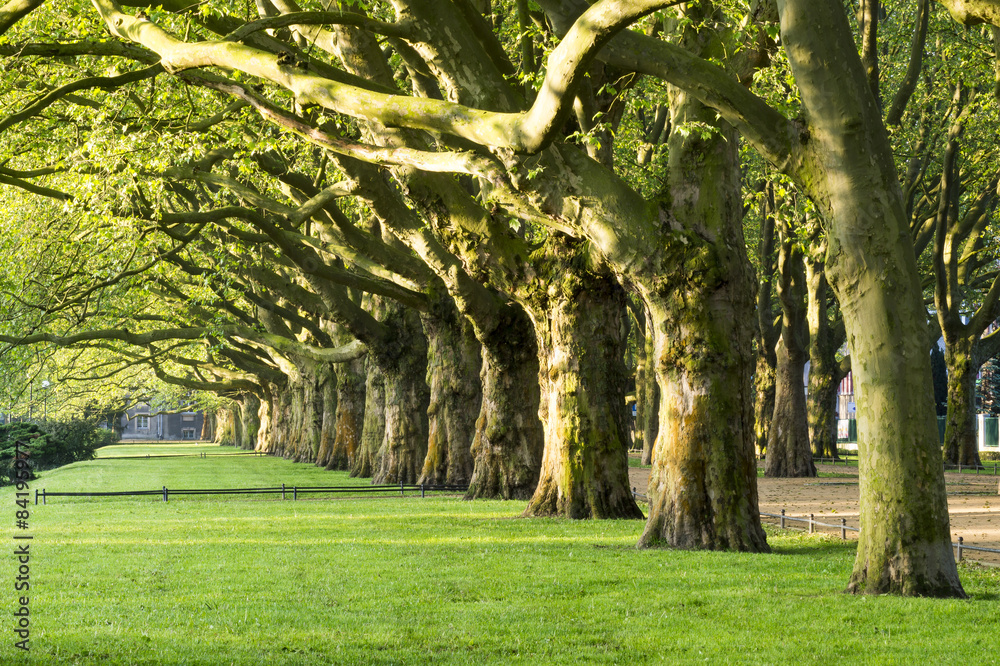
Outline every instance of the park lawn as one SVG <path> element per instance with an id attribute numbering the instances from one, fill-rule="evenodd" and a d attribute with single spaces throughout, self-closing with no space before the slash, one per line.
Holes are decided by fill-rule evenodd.
<path id="1" fill-rule="evenodd" d="M 120 444 L 105 446 L 97 449 L 96 454 L 98 458 L 129 456 L 143 457 L 145 456 L 174 455 L 197 456 L 203 453 L 211 455 L 237 455 L 251 453 L 238 448 L 199 441 L 191 442 L 172 442 L 145 442 L 130 444 Z"/>
<path id="2" fill-rule="evenodd" d="M 145 452 L 149 447 L 145 445 L 120 445 L 116 456 L 135 456 L 135 459 L 101 459 L 81 462 L 41 473 L 38 479 L 31 482 L 32 490 L 43 488 L 48 491 L 76 492 L 154 490 L 167 486 L 172 489 L 274 487 L 285 483 L 289 486 L 370 485 L 369 479 L 351 479 L 346 474 L 329 472 L 313 465 L 299 464 L 271 456 L 231 456 L 146 458 L 135 451 Z M 202 448 L 232 452 L 238 449 L 209 445 Z M 67 502 L 61 498 L 51 498 L 49 502 Z"/>
<path id="3" fill-rule="evenodd" d="M 517 518 L 524 502 L 466 502 L 450 497 L 284 501 L 256 498 L 185 497 L 165 503 L 147 498 L 87 500 L 53 499 L 47 506 L 31 507 L 31 664 L 111 664 L 758 663 L 851 661 L 869 663 L 981 663 L 991 655 L 991 629 L 1000 624 L 1000 570 L 962 566 L 968 601 L 853 597 L 842 594 L 851 568 L 854 543 L 798 533 L 769 531 L 772 555 L 634 549 L 642 521 L 577 521 Z M 302 486 L 317 472 L 346 484 L 346 475 L 272 459 L 215 459 L 216 474 L 224 478 L 223 466 L 254 463 Z M 90 482 L 86 467 L 96 461 L 49 472 L 40 482 L 64 488 Z M 184 485 L 178 469 L 158 461 L 158 476 L 148 467 L 124 467 L 145 483 Z M 16 663 L 11 631 L 0 645 L 0 663 Z M 0 496 L 13 521 L 14 497 L 8 488 Z M 4 573 L 12 582 L 14 562 L 7 557 Z M 191 471 L 207 461 L 182 458 Z M 14 609 L 13 592 L 6 593 L 7 608 Z M 105 461 L 133 466 L 140 461 Z"/>

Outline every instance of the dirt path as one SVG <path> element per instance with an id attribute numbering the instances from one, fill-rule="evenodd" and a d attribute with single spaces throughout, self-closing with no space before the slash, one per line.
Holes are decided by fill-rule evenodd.
<path id="1" fill-rule="evenodd" d="M 856 468 L 828 465 L 817 465 L 818 471 L 838 475 L 806 479 L 782 479 L 758 478 L 759 507 L 762 513 L 779 514 L 783 508 L 787 516 L 804 517 L 814 513 L 815 520 L 839 525 L 842 518 L 847 518 L 847 526 L 858 527 L 858 485 Z M 1000 478 L 992 476 L 948 473 L 946 477 L 952 538 L 956 543 L 960 535 L 966 545 L 1000 549 L 1000 497 L 997 492 Z M 645 493 L 648 485 L 649 468 L 630 468 L 630 483 L 640 493 Z M 982 553 L 967 551 L 963 556 L 970 559 L 1000 564 L 1000 554 Z M 840 533 L 837 529 L 823 531 Z M 765 518 L 769 523 L 777 520 Z"/>

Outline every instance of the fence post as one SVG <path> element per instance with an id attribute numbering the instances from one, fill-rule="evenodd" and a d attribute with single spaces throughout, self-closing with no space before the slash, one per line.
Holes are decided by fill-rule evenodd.
<path id="1" fill-rule="evenodd" d="M 425 488 L 423 483 L 420 484 L 421 494 L 421 498 L 424 498 L 425 496 Z"/>
<path id="2" fill-rule="evenodd" d="M 781 529 L 785 529 L 785 509 L 781 509 L 780 527 Z"/>
<path id="3" fill-rule="evenodd" d="M 42 504 L 46 506 L 47 501 L 46 496 L 46 491 L 43 487 L 42 492 Z"/>
<path id="4" fill-rule="evenodd" d="M 402 480 L 400 482 L 400 491 L 402 497 L 404 494 L 404 484 Z"/>
<path id="5" fill-rule="evenodd" d="M 282 483 L 282 499 L 284 500 L 286 499 L 285 492 L 285 485 L 286 484 Z"/>
<path id="6" fill-rule="evenodd" d="M 168 490 L 166 486 L 163 486 L 163 501 L 166 502 L 168 501 Z"/>
<path id="7" fill-rule="evenodd" d="M 846 518 L 841 518 L 841 532 L 842 540 L 846 540 Z"/>
<path id="8" fill-rule="evenodd" d="M 809 533 L 812 534 L 814 533 L 814 514 L 810 513 L 809 516 Z"/>
<path id="9" fill-rule="evenodd" d="M 960 536 L 958 539 L 957 554 L 957 559 L 960 563 L 962 561 L 963 553 L 963 543 L 964 539 Z"/>
<path id="10" fill-rule="evenodd" d="M 293 488 L 293 501 L 297 500 L 297 486 L 296 486 L 294 487 Z"/>
<path id="11" fill-rule="evenodd" d="M 37 507 L 38 503 L 38 500 L 39 492 L 37 488 L 36 487 L 35 494 L 35 504 Z"/>

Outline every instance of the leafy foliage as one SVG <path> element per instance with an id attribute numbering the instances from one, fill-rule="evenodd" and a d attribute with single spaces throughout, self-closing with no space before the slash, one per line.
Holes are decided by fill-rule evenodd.
<path id="1" fill-rule="evenodd" d="M 0 483 L 7 484 L 14 478 L 14 463 L 16 452 L 20 449 L 22 456 L 27 454 L 30 478 L 35 478 L 35 472 L 85 460 L 93 459 L 96 455 L 96 449 L 113 443 L 114 434 L 83 419 L 71 419 L 64 421 L 54 421 L 41 424 L 25 423 L 11 423 L 0 426 L 0 469 L 4 470 Z"/>

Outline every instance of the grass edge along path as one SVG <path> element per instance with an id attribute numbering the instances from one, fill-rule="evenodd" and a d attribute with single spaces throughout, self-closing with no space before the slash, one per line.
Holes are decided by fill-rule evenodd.
<path id="1" fill-rule="evenodd" d="M 981 663 L 992 651 L 986 628 L 1000 624 L 999 570 L 964 566 L 961 573 L 971 601 L 854 597 L 842 594 L 853 560 L 853 545 L 834 539 L 768 530 L 774 555 L 634 549 L 643 522 L 518 519 L 523 502 L 469 502 L 441 497 L 402 501 L 385 499 L 338 502 L 224 501 L 207 497 L 163 504 L 142 499 L 76 502 L 33 509 L 32 630 L 29 664 L 143 664 L 706 663 L 769 663 L 841 659 L 870 663 L 908 663 L 928 659 L 943 663 Z M 47 484 L 85 478 L 82 473 L 65 467 L 42 477 Z M 0 663 L 16 663 L 11 632 L 0 646 Z M 0 504 L 13 510 L 12 493 L 4 490 Z M 237 464 L 237 460 L 208 459 L 215 464 Z"/>

